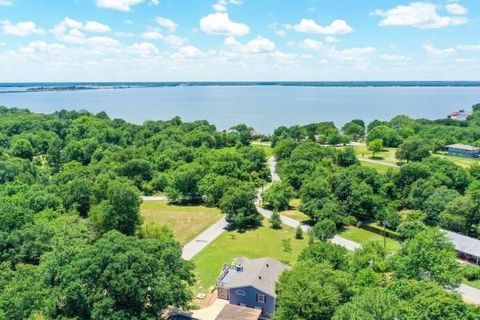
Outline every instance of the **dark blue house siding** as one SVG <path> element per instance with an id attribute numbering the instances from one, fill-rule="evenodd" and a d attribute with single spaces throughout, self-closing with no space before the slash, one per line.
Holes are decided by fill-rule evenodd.
<path id="1" fill-rule="evenodd" d="M 272 316 L 275 312 L 275 298 L 251 286 L 246 287 L 230 288 L 230 304 L 239 305 L 244 305 L 251 308 L 256 308 L 262 310 L 262 316 Z M 256 296 L 260 294 L 265 296 L 265 303 L 258 302 Z M 244 291 L 245 295 L 238 294 Z"/>

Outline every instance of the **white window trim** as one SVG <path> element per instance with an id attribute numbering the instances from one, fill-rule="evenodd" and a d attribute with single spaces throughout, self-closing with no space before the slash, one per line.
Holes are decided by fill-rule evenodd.
<path id="1" fill-rule="evenodd" d="M 266 301 L 266 296 L 262 294 L 257 294 L 257 302 L 262 303 L 264 304 Z"/>

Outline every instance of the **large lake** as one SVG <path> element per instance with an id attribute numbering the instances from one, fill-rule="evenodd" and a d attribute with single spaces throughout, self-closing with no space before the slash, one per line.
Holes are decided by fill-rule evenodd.
<path id="1" fill-rule="evenodd" d="M 10 93 L 0 93 L 0 105 L 25 108 L 35 112 L 50 113 L 62 109 L 87 110 L 93 112 L 106 111 L 111 117 L 120 118 L 140 124 L 145 120 L 166 120 L 178 116 L 187 121 L 205 119 L 216 125 L 218 129 L 223 129 L 239 123 L 245 123 L 264 133 L 270 133 L 279 125 L 305 124 L 323 121 L 334 121 L 338 126 L 354 118 L 359 118 L 368 122 L 374 119 L 386 120 L 398 114 L 405 114 L 412 117 L 433 119 L 445 117 L 449 112 L 462 108 L 469 109 L 471 105 L 480 102 L 480 87 L 329 87 L 275 86 L 198 86 L 182 87 L 169 87 L 85 90 L 73 91 L 53 91 Z"/>

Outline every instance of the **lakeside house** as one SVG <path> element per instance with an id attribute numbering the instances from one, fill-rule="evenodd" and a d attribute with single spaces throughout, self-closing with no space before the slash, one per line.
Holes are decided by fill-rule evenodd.
<path id="1" fill-rule="evenodd" d="M 450 119 L 455 120 L 462 121 L 466 121 L 468 117 L 469 115 L 470 117 L 470 113 L 467 112 L 463 109 L 460 110 L 451 112 L 452 113 L 449 113 L 447 117 Z"/>
<path id="2" fill-rule="evenodd" d="M 461 144 L 454 144 L 450 145 L 447 145 L 446 148 L 448 155 L 453 156 L 472 158 L 479 158 L 480 156 L 480 148 L 479 148 L 472 146 Z"/>
<path id="3" fill-rule="evenodd" d="M 445 231 L 446 235 L 452 242 L 460 258 L 467 261 L 477 264 L 480 264 L 480 240 L 466 236 L 450 231 Z"/>
<path id="4" fill-rule="evenodd" d="M 250 259 L 242 257 L 235 260 L 234 264 L 227 264 L 223 266 L 217 285 L 218 298 L 228 300 L 229 304 L 244 307 L 256 309 L 261 311 L 260 319 L 267 319 L 274 315 L 276 307 L 276 299 L 275 286 L 282 272 L 288 268 L 285 264 L 270 258 Z"/>

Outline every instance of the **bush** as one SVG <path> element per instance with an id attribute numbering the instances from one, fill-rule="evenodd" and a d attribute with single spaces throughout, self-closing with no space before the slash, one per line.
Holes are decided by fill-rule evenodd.
<path id="1" fill-rule="evenodd" d="M 464 277 L 468 280 L 471 281 L 479 280 L 480 278 L 480 267 L 472 264 L 471 264 L 464 267 L 463 272 Z"/>
<path id="2" fill-rule="evenodd" d="M 281 229 L 282 227 L 282 223 L 281 218 L 278 212 L 277 211 L 273 211 L 271 218 L 271 227 L 274 229 Z"/>
<path id="3" fill-rule="evenodd" d="M 335 222 L 329 219 L 326 219 L 321 221 L 317 222 L 313 228 L 313 233 L 316 238 L 322 241 L 325 241 L 334 237 L 337 231 Z"/>
<path id="4" fill-rule="evenodd" d="M 295 234 L 295 238 L 299 240 L 303 239 L 304 235 L 303 237 L 303 231 L 300 225 L 298 226 L 297 226 Z"/>

